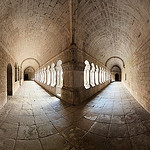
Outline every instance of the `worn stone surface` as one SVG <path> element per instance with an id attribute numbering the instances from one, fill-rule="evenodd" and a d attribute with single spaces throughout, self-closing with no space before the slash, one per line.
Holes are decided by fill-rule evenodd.
<path id="1" fill-rule="evenodd" d="M 140 104 L 149 111 L 150 109 L 150 83 L 150 46 L 149 42 L 150 36 L 150 28 L 149 23 L 150 13 L 150 2 L 147 0 L 140 1 L 140 0 L 125 1 L 119 0 L 118 1 L 114 0 L 109 1 L 105 0 L 101 1 L 97 0 L 94 1 L 90 0 L 80 0 L 76 6 L 77 10 L 75 13 L 75 20 L 76 18 L 75 27 L 75 42 L 78 48 L 82 51 L 89 54 L 98 60 L 105 64 L 107 60 L 113 56 L 119 57 L 123 60 L 125 64 L 125 69 L 120 59 L 114 58 L 109 61 L 107 67 L 111 68 L 116 65 L 120 66 L 122 73 L 122 81 L 127 87 Z M 126 79 L 124 78 L 126 73 Z"/>
<path id="2" fill-rule="evenodd" d="M 89 101 L 78 106 L 72 106 L 72 105 L 62 101 L 55 97 L 50 95 L 46 92 L 38 85 L 32 81 L 25 81 L 22 86 L 13 97 L 10 97 L 8 103 L 0 111 L 0 118 L 2 121 L 0 125 L 0 148 L 6 150 L 24 150 L 28 149 L 31 150 L 35 149 L 44 150 L 57 149 L 55 150 L 67 149 L 65 150 L 73 149 L 78 150 L 82 149 L 89 150 L 118 150 L 122 149 L 125 150 L 136 149 L 140 150 L 144 149 L 148 150 L 150 147 L 149 143 L 150 135 L 150 131 L 149 124 L 150 116 L 138 102 L 133 97 L 126 89 L 121 82 L 112 83 L 98 95 L 90 101 Z M 145 118 L 142 118 L 143 114 L 147 114 Z M 4 112 L 8 112 L 6 117 Z"/>
<path id="3" fill-rule="evenodd" d="M 144 110 L 143 107 L 149 112 L 150 108 L 150 45 L 149 41 L 150 37 L 150 1 L 146 0 L 134 0 L 130 1 L 116 0 L 31 0 L 1 0 L 0 5 L 0 103 L 0 148 L 5 150 L 10 149 L 48 149 L 51 145 L 51 149 L 60 149 L 59 144 L 62 148 L 71 149 L 115 149 L 150 149 L 149 145 L 150 129 L 150 118 L 149 113 Z M 63 87 L 60 89 L 40 83 L 39 84 L 52 94 L 57 95 L 57 90 L 61 91 L 61 96 L 59 96 L 64 102 L 54 96 L 50 96 L 33 82 L 25 82 L 22 88 L 18 89 L 23 82 L 24 72 L 26 68 L 31 67 L 36 71 L 54 63 L 55 65 L 58 60 L 62 60 L 63 76 Z M 116 83 L 112 84 L 102 91 L 110 82 L 108 80 L 106 83 L 97 85 L 87 90 L 84 86 L 84 61 L 86 60 L 106 69 L 109 73 L 114 65 L 121 67 L 121 76 L 122 82 L 125 86 L 120 83 Z M 12 67 L 12 76 L 8 78 L 12 80 L 12 94 L 15 97 L 7 97 L 7 88 L 10 84 L 7 78 L 7 66 L 9 63 Z M 100 91 L 99 95 L 92 97 L 92 101 L 85 101 Z M 46 146 L 47 141 L 52 141 L 53 144 Z M 53 138 L 58 139 L 58 143 L 52 140 Z M 78 106 L 72 106 L 71 104 L 81 104 Z M 19 79 L 15 83 L 16 77 Z M 89 139 L 90 143 L 86 144 Z M 16 64 L 18 69 L 15 69 Z M 79 135 L 79 140 L 76 135 Z M 124 88 L 126 87 L 129 91 Z"/>
<path id="4" fill-rule="evenodd" d="M 15 67 L 15 60 L 10 56 L 12 55 L 8 55 L 8 54 L 1 45 L 0 48 L 0 73 L 1 71 L 0 78 L 0 110 L 7 102 L 7 65 L 10 64 L 12 68 L 12 78 L 11 76 L 12 80 L 12 95 L 14 95 L 14 94 L 17 90 L 19 87 L 19 82 L 17 82 L 19 81 L 15 82 L 15 76 L 14 74 L 15 70 L 14 65 Z"/>
<path id="5" fill-rule="evenodd" d="M 34 58 L 43 64 L 44 63 L 68 47 L 70 42 L 70 22 L 69 1 L 67 0 L 59 1 L 61 0 L 55 0 L 49 1 L 51 0 L 37 1 L 18 1 L 16 0 L 12 1 L 8 1 L 2 0 L 0 4 L 1 9 L 0 14 L 1 21 L 0 26 L 1 30 L 0 31 L 1 45 L 4 45 L 6 48 L 17 61 L 19 64 L 27 58 Z M 31 63 L 29 59 L 27 67 L 31 65 L 31 66 L 36 67 L 36 63 L 32 62 Z"/>
<path id="6" fill-rule="evenodd" d="M 105 0 L 101 1 L 97 0 L 93 1 L 89 0 L 62 0 L 22 1 L 12 0 L 2 0 L 0 3 L 1 10 L 0 11 L 0 43 L 1 47 L 0 52 L 1 53 L 0 58 L 1 71 L 0 78 L 0 108 L 7 102 L 6 95 L 6 89 L 7 85 L 6 78 L 6 67 L 8 63 L 11 63 L 13 71 L 13 94 L 19 87 L 19 82 L 14 82 L 14 71 L 15 62 L 22 69 L 19 74 L 23 75 L 25 69 L 30 66 L 36 69 L 46 67 L 53 62 L 56 63 L 60 59 L 62 60 L 64 72 L 64 86 L 62 90 L 62 99 L 74 104 L 80 103 L 99 91 L 107 85 L 97 86 L 86 91 L 83 86 L 83 79 L 84 61 L 87 60 L 100 66 L 105 67 L 105 64 L 109 58 L 116 56 L 120 58 L 120 59 L 112 58 L 107 65 L 109 71 L 114 65 L 118 65 L 121 69 L 122 73 L 121 75 L 123 83 L 124 83 L 133 95 L 145 109 L 150 110 L 150 106 L 149 102 L 150 96 L 149 91 L 150 87 L 149 82 L 150 78 L 149 67 L 150 54 L 149 35 L 150 31 L 149 22 L 149 12 L 150 4 L 148 0 L 139 1 L 139 0 L 126 1 L 118 0 L 107 1 Z M 57 90 L 56 88 L 47 87 L 46 85 L 41 85 L 55 95 Z M 77 47 L 68 52 L 66 52 L 73 43 Z M 123 67 L 121 59 L 124 61 L 125 68 Z M 80 99 L 76 99 L 77 95 L 79 95 Z M 22 83 L 23 80 L 19 81 Z"/>

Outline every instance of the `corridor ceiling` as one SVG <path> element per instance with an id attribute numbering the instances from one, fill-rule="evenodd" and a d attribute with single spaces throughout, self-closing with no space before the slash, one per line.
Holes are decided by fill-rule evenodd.
<path id="1" fill-rule="evenodd" d="M 142 45 L 150 38 L 150 0 L 80 0 L 80 2 L 78 5 L 77 19 L 76 28 L 76 43 L 78 47 L 93 56 L 99 60 L 104 63 L 112 56 L 118 56 L 126 62 L 140 47 Z M 121 67 L 120 61 L 115 60 L 119 62 L 114 63 L 114 65 L 118 64 Z"/>
<path id="2" fill-rule="evenodd" d="M 41 65 L 68 47 L 70 43 L 70 25 L 69 18 L 70 20 L 69 7 L 68 0 L 29 0 L 0 0 L 0 44 L 2 44 L 18 62 L 19 64 L 27 58 L 34 58 L 40 62 Z"/>
<path id="3" fill-rule="evenodd" d="M 126 62 L 138 49 L 150 36 L 150 0 L 75 0 L 77 4 L 75 26 L 75 42 L 79 48 L 104 63 L 112 56 L 119 56 Z M 27 58 L 34 58 L 39 61 L 40 64 L 44 64 L 48 60 L 67 48 L 69 47 L 71 40 L 71 21 L 70 4 L 71 0 L 0 0 L 0 44 L 20 63 Z M 27 61 L 25 66 L 28 66 Z"/>

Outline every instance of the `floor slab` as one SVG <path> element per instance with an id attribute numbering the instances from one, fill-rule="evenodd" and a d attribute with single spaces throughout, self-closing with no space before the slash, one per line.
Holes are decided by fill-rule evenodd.
<path id="1" fill-rule="evenodd" d="M 34 150 L 32 149 L 41 150 L 63 150 L 61 149 L 70 150 L 78 150 L 82 149 L 87 150 L 121 150 L 131 150 L 146 150 L 150 149 L 150 114 L 144 110 L 142 106 L 137 102 L 121 82 L 115 82 L 111 84 L 92 100 L 78 106 L 73 106 L 65 102 L 61 101 L 57 98 L 49 94 L 33 81 L 28 81 L 23 83 L 22 87 L 20 87 L 13 97 L 8 97 L 8 102 L 0 111 L 0 149 L 8 150 Z"/>

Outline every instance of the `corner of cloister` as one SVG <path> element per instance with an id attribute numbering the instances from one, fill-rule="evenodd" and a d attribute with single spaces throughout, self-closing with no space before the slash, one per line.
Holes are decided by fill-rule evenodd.
<path id="1" fill-rule="evenodd" d="M 0 3 L 0 103 L 0 150 L 59 150 L 63 149 L 68 150 L 136 150 L 150 150 L 150 44 L 150 1 L 146 0 L 124 0 L 55 0 L 1 0 Z"/>

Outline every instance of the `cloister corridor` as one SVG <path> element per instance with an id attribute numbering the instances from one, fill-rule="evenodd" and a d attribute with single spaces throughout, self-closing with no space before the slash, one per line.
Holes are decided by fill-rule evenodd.
<path id="1" fill-rule="evenodd" d="M 93 99 L 87 102 L 87 101 L 77 106 L 74 106 L 60 100 L 54 96 L 50 95 L 36 83 L 33 81 L 25 81 L 14 96 L 8 97 L 8 102 L 0 111 L 0 150 L 77 150 L 81 149 L 86 150 L 133 150 L 148 150 L 150 147 L 150 114 L 144 110 L 140 104 L 135 100 L 121 82 L 116 82 L 112 83 Z"/>

